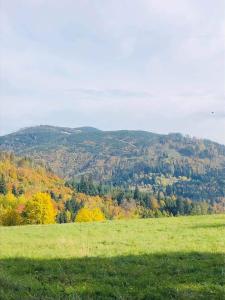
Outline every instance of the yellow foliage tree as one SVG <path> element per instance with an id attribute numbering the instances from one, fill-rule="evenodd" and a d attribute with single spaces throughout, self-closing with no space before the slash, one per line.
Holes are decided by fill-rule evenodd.
<path id="1" fill-rule="evenodd" d="M 14 207 L 18 204 L 18 200 L 12 193 L 8 193 L 5 195 L 0 195 L 0 205 L 1 205 L 5 208 L 9 208 L 10 206 L 10 208 Z"/>
<path id="2" fill-rule="evenodd" d="M 158 202 L 156 198 L 152 198 L 149 200 L 149 205 L 151 210 L 152 208 L 154 210 L 159 208 L 160 207 Z"/>
<path id="3" fill-rule="evenodd" d="M 24 203 L 25 203 L 26 199 L 25 200 L 24 196 L 16 197 L 11 193 L 7 193 L 6 195 L 0 195 L 0 224 L 6 226 L 8 226 L 19 225 L 23 223 L 23 219 L 22 219 L 20 211 L 18 210 L 18 206 Z"/>
<path id="4" fill-rule="evenodd" d="M 78 212 L 76 216 L 75 222 L 83 222 L 100 221 L 104 221 L 105 219 L 105 217 L 101 210 L 98 208 L 91 209 L 87 208 L 81 208 Z"/>
<path id="5" fill-rule="evenodd" d="M 50 224 L 55 223 L 56 210 L 50 196 L 46 193 L 42 193 L 40 192 L 33 195 L 32 199 L 28 201 L 25 205 L 24 211 L 24 215 L 27 223 L 30 224 Z"/>
<path id="6" fill-rule="evenodd" d="M 66 221 L 67 223 L 71 222 L 72 218 L 72 215 L 70 211 L 68 210 L 67 209 L 65 215 L 66 213 Z"/>
<path id="7" fill-rule="evenodd" d="M 104 221 L 105 219 L 105 217 L 103 213 L 100 208 L 93 208 L 95 209 L 91 210 L 92 214 L 92 221 Z"/>
<path id="8" fill-rule="evenodd" d="M 10 208 L 9 209 L 5 209 L 5 211 L 3 215 L 2 216 L 1 220 L 1 224 L 5 226 L 10 226 L 21 225 L 23 222 L 23 220 L 20 214 L 16 209 Z"/>
<path id="9" fill-rule="evenodd" d="M 4 221 L 3 222 L 6 212 L 7 212 L 6 207 L 5 209 L 1 203 L 0 204 L 0 225 L 3 225 Z"/>

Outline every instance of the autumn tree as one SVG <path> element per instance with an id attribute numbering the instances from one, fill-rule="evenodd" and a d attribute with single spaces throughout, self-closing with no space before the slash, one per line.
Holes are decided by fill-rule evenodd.
<path id="1" fill-rule="evenodd" d="M 8 193 L 4 195 L 0 195 L 0 205 L 6 209 L 11 208 L 15 208 L 19 203 L 18 199 L 11 193 Z"/>
<path id="2" fill-rule="evenodd" d="M 17 210 L 19 209 L 17 208 L 25 202 L 25 198 L 23 196 L 17 197 L 11 193 L 7 193 L 6 195 L 0 195 L 0 224 L 6 226 L 8 226 L 19 225 L 23 223 L 23 220 L 21 215 L 21 211 Z"/>
<path id="3" fill-rule="evenodd" d="M 149 204 L 150 209 L 154 209 L 152 210 L 157 209 L 159 208 L 159 204 L 156 198 L 152 197 L 151 199 L 150 197 Z"/>
<path id="4" fill-rule="evenodd" d="M 51 197 L 47 193 L 43 193 L 39 192 L 39 193 L 34 194 L 31 200 L 27 201 L 25 205 L 24 212 L 24 216 L 28 224 L 48 224 L 55 223 L 56 210 L 52 201 Z"/>
<path id="5" fill-rule="evenodd" d="M 83 222 L 100 221 L 104 221 L 105 219 L 105 217 L 101 210 L 98 208 L 91 209 L 87 208 L 81 208 L 78 212 L 76 216 L 75 222 Z"/>
<path id="6" fill-rule="evenodd" d="M 8 208 L 7 210 L 6 208 L 1 218 L 1 224 L 5 226 L 12 226 L 19 225 L 23 224 L 23 219 L 21 215 L 17 209 L 13 208 Z M 1 212 L 0 214 L 1 216 Z"/>

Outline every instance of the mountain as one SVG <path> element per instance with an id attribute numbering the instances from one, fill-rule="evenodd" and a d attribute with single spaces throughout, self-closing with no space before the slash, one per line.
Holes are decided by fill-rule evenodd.
<path id="1" fill-rule="evenodd" d="M 36 162 L 43 162 L 57 174 L 66 178 L 79 177 L 84 174 L 92 174 L 94 180 L 112 184 L 133 186 L 138 185 L 144 188 L 171 194 L 175 193 L 182 196 L 194 199 L 213 199 L 225 196 L 225 146 L 208 140 L 186 137 L 176 133 L 165 135 L 142 131 L 121 130 L 117 131 L 103 131 L 90 127 L 71 128 L 48 126 L 43 125 L 23 129 L 11 134 L 0 137 L 0 150 L 13 151 L 17 154 L 31 156 Z"/>

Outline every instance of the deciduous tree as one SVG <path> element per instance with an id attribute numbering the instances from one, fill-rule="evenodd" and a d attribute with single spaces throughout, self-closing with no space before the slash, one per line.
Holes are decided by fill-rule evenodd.
<path id="1" fill-rule="evenodd" d="M 25 203 L 24 216 L 28 224 L 48 224 L 55 223 L 56 210 L 52 201 L 51 197 L 47 193 L 43 193 L 39 192 L 41 193 L 36 193 L 32 198 L 31 200 L 27 201 L 26 205 Z"/>

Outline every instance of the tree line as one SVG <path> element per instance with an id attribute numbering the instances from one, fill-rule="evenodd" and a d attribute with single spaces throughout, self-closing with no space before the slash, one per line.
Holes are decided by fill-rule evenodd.
<path id="1" fill-rule="evenodd" d="M 2 154 L 0 161 L 0 224 L 6 225 L 40 224 L 78 222 L 85 221 L 102 221 L 108 219 L 143 218 L 166 217 L 184 215 L 195 215 L 217 213 L 225 213 L 225 197 L 221 197 L 224 185 L 223 176 L 221 176 L 221 190 L 216 197 L 208 198 L 204 191 L 213 187 L 206 184 L 203 190 L 197 182 L 203 179 L 198 177 L 191 181 L 185 178 L 173 183 L 165 177 L 154 175 L 151 179 L 151 185 L 145 186 L 136 184 L 134 185 L 110 183 L 98 182 L 94 181 L 92 175 L 81 176 L 80 180 L 70 180 L 66 182 L 56 176 L 41 166 L 37 166 L 29 159 L 24 158 L 20 159 L 8 154 Z M 201 198 L 196 197 L 190 198 L 189 193 L 203 194 Z M 196 185 L 193 185 L 191 192 L 189 186 L 192 181 L 196 181 Z M 206 179 L 213 183 L 214 181 L 213 176 Z M 183 180 L 185 184 L 179 184 Z M 214 176 L 218 175 L 219 170 Z M 186 187 L 185 183 L 189 183 Z"/>

